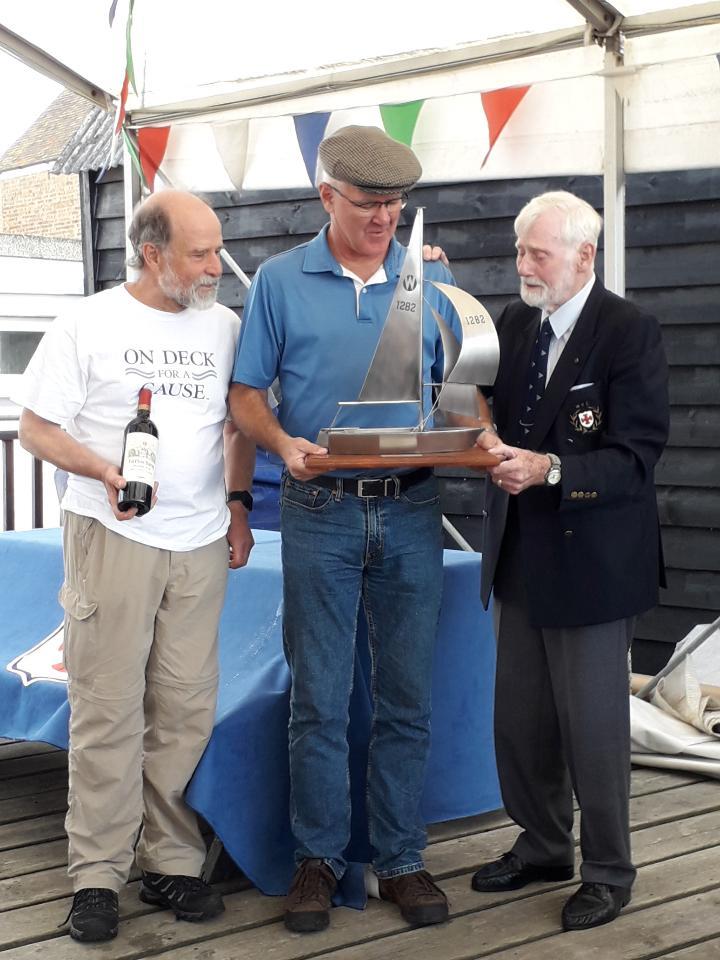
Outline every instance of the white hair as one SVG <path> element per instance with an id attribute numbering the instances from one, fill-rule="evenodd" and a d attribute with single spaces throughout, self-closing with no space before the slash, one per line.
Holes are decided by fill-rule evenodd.
<path id="1" fill-rule="evenodd" d="M 556 210 L 564 215 L 561 230 L 561 238 L 569 248 L 578 248 L 584 243 L 590 243 L 596 248 L 603 221 L 601 217 L 589 203 L 571 193 L 564 191 L 552 191 L 534 197 L 521 209 L 514 222 L 514 229 L 517 236 L 526 231 L 541 215 L 550 210 Z"/>

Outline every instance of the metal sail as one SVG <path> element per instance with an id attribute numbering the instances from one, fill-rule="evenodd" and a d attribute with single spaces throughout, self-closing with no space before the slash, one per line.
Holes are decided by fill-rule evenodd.
<path id="1" fill-rule="evenodd" d="M 475 419 L 480 419 L 480 404 L 477 387 L 469 384 L 444 383 L 437 399 L 437 410 L 445 414 L 454 414 Z M 444 422 L 452 424 L 446 417 Z M 442 423 L 443 421 L 436 419 L 436 423 Z"/>
<path id="2" fill-rule="evenodd" d="M 423 220 L 422 209 L 418 209 L 413 226 L 406 256 L 384 327 L 358 398 L 360 402 L 414 401 L 422 404 L 422 309 L 423 273 L 422 242 Z"/>
<path id="3" fill-rule="evenodd" d="M 460 343 L 454 333 L 433 306 L 429 305 L 440 332 L 443 345 L 444 363 L 443 383 L 436 401 L 436 409 L 444 414 L 452 413 L 477 419 L 480 415 L 480 408 L 477 387 L 473 384 L 449 382 L 453 371 L 457 364 L 462 348 Z M 436 423 L 443 421 L 436 419 Z"/>
<path id="4" fill-rule="evenodd" d="M 488 386 L 494 383 L 499 363 L 499 343 L 496 331 L 490 316 L 484 307 L 473 297 L 457 287 L 435 281 L 431 281 L 435 287 L 449 299 L 459 316 L 462 332 L 462 342 L 459 355 L 451 371 L 446 371 L 445 382 Z"/>
<path id="5" fill-rule="evenodd" d="M 444 365 L 443 366 L 443 382 L 446 382 L 455 366 L 460 355 L 461 345 L 455 334 L 435 308 L 431 304 L 425 303 L 429 307 L 440 332 L 443 348 Z"/>

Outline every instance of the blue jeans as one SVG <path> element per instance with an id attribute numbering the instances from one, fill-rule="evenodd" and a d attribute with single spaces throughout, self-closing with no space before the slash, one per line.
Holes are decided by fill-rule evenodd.
<path id="1" fill-rule="evenodd" d="M 430 477 L 393 497 L 363 498 L 285 477 L 282 485 L 281 518 L 284 589 L 284 645 L 292 676 L 289 742 L 291 793 L 291 823 L 297 846 L 295 859 L 322 858 L 340 879 L 345 869 L 344 851 L 350 839 L 351 818 L 348 761 L 348 709 L 353 680 L 358 612 L 362 601 L 367 621 L 370 653 L 373 712 L 367 776 L 367 805 L 369 836 L 374 853 L 373 866 L 381 878 L 422 870 L 426 831 L 419 812 L 430 734 L 432 656 L 440 609 L 443 582 L 441 517 L 436 478 Z"/>

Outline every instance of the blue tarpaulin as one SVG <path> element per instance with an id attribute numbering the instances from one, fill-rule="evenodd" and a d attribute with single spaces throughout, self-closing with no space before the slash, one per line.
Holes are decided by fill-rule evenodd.
<path id="1" fill-rule="evenodd" d="M 251 518 L 253 529 L 270 530 L 279 531 L 280 520 L 279 513 L 279 492 L 282 469 L 281 464 L 273 461 L 268 453 L 260 448 L 256 449 L 256 460 L 252 491 L 254 503 Z"/>
<path id="2" fill-rule="evenodd" d="M 188 790 L 189 802 L 211 825 L 233 859 L 259 889 L 268 894 L 285 893 L 293 868 L 288 806 L 287 732 L 289 675 L 282 651 L 282 586 L 279 533 L 259 530 L 249 566 L 231 573 L 220 629 L 221 678 L 218 711 L 213 735 Z M 435 660 L 433 696 L 432 746 L 422 810 L 427 823 L 458 818 L 500 807 L 492 740 L 492 689 L 494 646 L 489 615 L 483 611 L 479 599 L 480 557 L 472 554 L 445 551 L 445 590 Z M 66 748 L 68 710 L 62 663 L 62 612 L 55 597 L 63 579 L 60 531 L 43 530 L 0 535 L 0 736 L 15 739 L 40 740 Z M 353 838 L 347 857 L 355 862 L 369 860 L 364 805 L 364 773 L 371 711 L 367 677 L 368 671 L 363 629 L 359 631 L 357 677 L 351 708 L 350 738 L 353 805 Z"/>

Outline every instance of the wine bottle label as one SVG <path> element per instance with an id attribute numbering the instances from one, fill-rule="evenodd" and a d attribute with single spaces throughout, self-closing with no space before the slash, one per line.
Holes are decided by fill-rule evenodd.
<path id="1" fill-rule="evenodd" d="M 127 435 L 124 460 L 122 467 L 122 474 L 128 482 L 141 482 L 149 485 L 153 485 L 159 439 L 147 433 L 132 432 Z"/>

